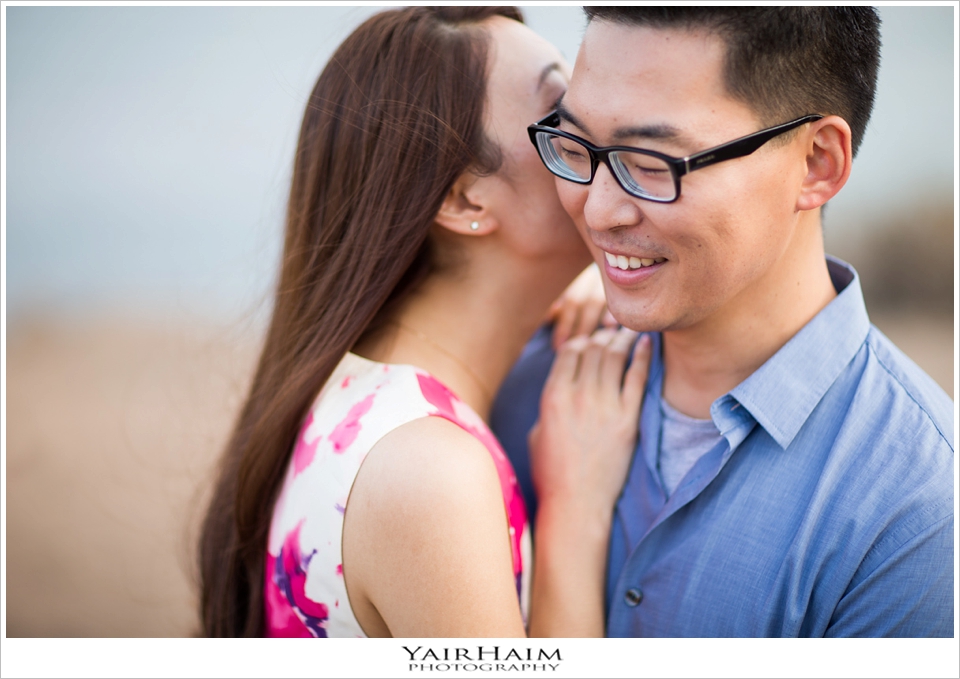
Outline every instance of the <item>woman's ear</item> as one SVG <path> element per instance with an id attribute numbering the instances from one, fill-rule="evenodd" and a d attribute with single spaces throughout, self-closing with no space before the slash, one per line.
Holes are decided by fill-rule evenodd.
<path id="1" fill-rule="evenodd" d="M 839 192 L 846 182 L 850 174 L 852 162 L 852 135 L 849 125 L 844 119 L 834 115 L 825 117 L 812 123 L 809 131 L 806 152 L 807 173 L 803 180 L 797 203 L 797 210 L 811 210 L 823 205 Z"/>
<path id="2" fill-rule="evenodd" d="M 466 173 L 457 180 L 445 199 L 435 219 L 438 225 L 458 234 L 469 235 L 486 235 L 498 229 L 499 225 L 488 209 L 486 198 L 487 178 Z"/>

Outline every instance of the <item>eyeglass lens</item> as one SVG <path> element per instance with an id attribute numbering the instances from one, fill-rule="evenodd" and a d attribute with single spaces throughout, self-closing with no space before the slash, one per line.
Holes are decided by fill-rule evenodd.
<path id="1" fill-rule="evenodd" d="M 628 192 L 638 196 L 649 197 L 660 200 L 672 200 L 675 196 L 676 188 L 670 168 L 666 162 L 657 157 L 635 152 L 613 151 L 608 156 L 611 166 L 619 181 Z M 543 131 L 538 131 L 536 137 L 538 147 L 547 167 L 556 175 L 577 183 L 590 183 L 592 176 L 593 165 L 590 150 L 573 140 Z"/>

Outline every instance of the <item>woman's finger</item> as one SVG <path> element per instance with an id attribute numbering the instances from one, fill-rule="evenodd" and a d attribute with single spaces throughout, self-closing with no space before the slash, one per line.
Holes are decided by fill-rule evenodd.
<path id="1" fill-rule="evenodd" d="M 554 304 L 559 307 L 554 315 L 555 321 L 552 338 L 552 343 L 555 350 L 559 349 L 562 344 L 575 335 L 574 329 L 578 324 L 578 319 L 581 309 L 580 305 L 568 299 L 563 298 Z"/>
<path id="2" fill-rule="evenodd" d="M 602 308 L 605 304 L 603 284 L 597 265 L 593 263 L 583 270 L 551 306 L 546 319 L 555 321 L 552 343 L 555 349 L 568 339 L 579 334 L 589 334 L 596 328 L 603 313 Z"/>
<path id="3" fill-rule="evenodd" d="M 580 369 L 578 376 L 578 383 L 586 387 L 599 385 L 601 381 L 601 368 L 608 345 L 615 335 L 614 331 L 607 329 L 599 329 L 591 335 L 583 352 Z"/>
<path id="4" fill-rule="evenodd" d="M 624 376 L 621 398 L 621 402 L 626 412 L 634 412 L 640 409 L 648 375 L 651 353 L 651 342 L 649 334 L 644 333 L 636 343 L 634 348 L 632 361 Z"/>
<path id="5" fill-rule="evenodd" d="M 563 308 L 565 297 L 561 296 L 554 301 L 550 306 L 544 319 L 544 323 L 548 323 L 554 321 L 559 315 Z"/>
<path id="6" fill-rule="evenodd" d="M 604 385 L 618 395 L 620 394 L 626 363 L 632 346 L 636 340 L 638 333 L 627 328 L 622 328 L 616 331 L 607 348 L 603 363 L 601 379 Z"/>
<path id="7" fill-rule="evenodd" d="M 587 338 L 577 337 L 569 340 L 559 347 L 544 389 L 554 388 L 562 384 L 570 384 L 577 379 L 582 352 L 588 343 Z"/>
<path id="8" fill-rule="evenodd" d="M 589 335 L 597 329 L 606 308 L 606 303 L 604 299 L 591 298 L 585 301 L 581 306 L 579 315 L 576 323 L 573 329 L 573 335 Z"/>

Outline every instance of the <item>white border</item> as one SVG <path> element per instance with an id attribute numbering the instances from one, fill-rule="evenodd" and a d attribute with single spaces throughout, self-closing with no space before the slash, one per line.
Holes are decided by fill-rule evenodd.
<path id="1" fill-rule="evenodd" d="M 313 644 L 286 640 L 120 639 L 6 639 L 6 608 L 6 155 L 0 159 L 0 248 L 4 256 L 0 324 L 0 369 L 4 377 L 0 398 L 5 406 L 0 413 L 0 453 L 4 482 L 0 488 L 0 528 L 3 557 L 0 568 L 0 676 L 44 677 L 53 676 L 104 677 L 234 676 L 239 677 L 281 676 L 354 677 L 457 676 L 511 677 L 551 675 L 561 677 L 715 676 L 720 677 L 908 677 L 960 677 L 960 645 L 957 638 L 942 640 L 793 640 L 717 639 L 695 640 L 659 639 L 553 640 L 329 640 Z M 406 646 L 438 649 L 463 647 L 474 648 L 482 644 L 486 649 L 496 645 L 506 648 L 560 649 L 562 661 L 556 671 L 497 672 L 480 670 L 410 671 Z M 269 2 L 154 2 L 84 2 L 88 6 L 295 6 L 333 4 L 353 7 L 371 3 Z M 954 338 L 960 337 L 960 264 L 956 255 L 960 194 L 957 182 L 960 141 L 954 136 L 955 233 L 954 310 Z M 75 6 L 78 2 L 0 2 L 0 33 L 3 40 L 0 103 L 6 120 L 6 6 Z M 881 5 L 953 6 L 955 65 L 960 54 L 958 2 L 877 3 Z M 960 129 L 958 97 L 958 72 L 955 67 L 954 98 L 955 129 Z M 954 629 L 958 627 L 956 579 L 958 556 L 955 548 Z M 960 366 L 955 359 L 954 394 L 960 393 Z M 6 148 L 6 124 L 0 127 L 0 147 Z M 377 2 L 378 6 L 431 3 Z M 580 3 L 557 2 L 524 5 L 575 5 Z M 954 510 L 956 516 L 958 499 L 955 493 Z"/>

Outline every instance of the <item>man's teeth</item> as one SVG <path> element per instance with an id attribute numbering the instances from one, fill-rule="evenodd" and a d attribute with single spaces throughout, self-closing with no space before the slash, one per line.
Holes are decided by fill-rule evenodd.
<path id="1" fill-rule="evenodd" d="M 622 270 L 629 270 L 647 267 L 664 262 L 666 258 L 653 258 L 655 259 L 645 258 L 629 257 L 622 255 L 614 255 L 608 252 L 604 252 L 607 261 L 610 266 L 618 268 Z"/>

